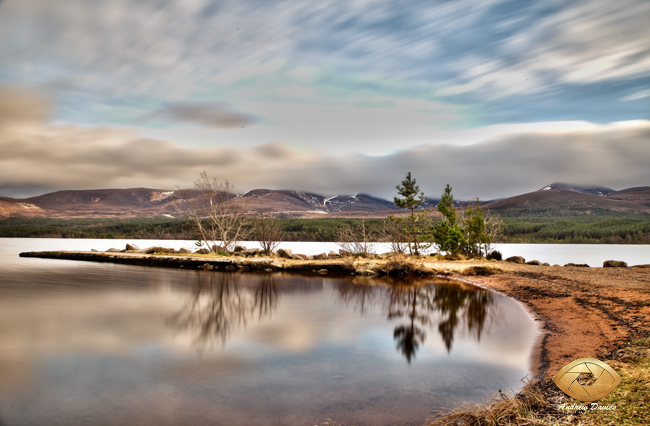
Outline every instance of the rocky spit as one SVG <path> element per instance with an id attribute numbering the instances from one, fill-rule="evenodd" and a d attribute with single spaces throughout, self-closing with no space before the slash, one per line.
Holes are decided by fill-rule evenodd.
<path id="1" fill-rule="evenodd" d="M 146 254 L 139 253 L 117 252 L 60 251 L 45 251 L 41 252 L 23 252 L 18 255 L 24 257 L 101 262 L 147 266 L 227 271 L 248 271 L 253 270 L 269 272 L 277 271 L 316 272 L 351 273 L 350 266 L 341 260 L 287 261 L 283 259 L 274 258 L 210 257 L 206 256 Z"/>

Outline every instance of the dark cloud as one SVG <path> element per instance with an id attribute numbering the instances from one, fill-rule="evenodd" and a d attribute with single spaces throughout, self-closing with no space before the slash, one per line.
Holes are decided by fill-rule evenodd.
<path id="1" fill-rule="evenodd" d="M 157 120 L 168 120 L 196 124 L 203 126 L 222 129 L 230 129 L 248 126 L 256 122 L 256 118 L 251 114 L 235 111 L 226 103 L 216 102 L 179 102 L 172 103 L 152 112 L 141 119 L 142 121 Z"/>

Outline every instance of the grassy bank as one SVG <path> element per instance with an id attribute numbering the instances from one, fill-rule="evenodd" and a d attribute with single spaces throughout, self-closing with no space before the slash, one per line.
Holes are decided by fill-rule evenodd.
<path id="1" fill-rule="evenodd" d="M 630 215 L 628 216 L 513 218 L 509 217 L 503 218 L 504 243 L 539 243 L 650 244 L 650 215 Z M 98 238 L 177 239 L 197 239 L 197 235 L 188 221 L 159 216 L 151 218 L 91 218 L 67 219 L 35 218 L 31 219 L 15 218 L 0 220 L 0 237 Z M 339 230 L 345 227 L 358 225 L 362 219 L 334 218 L 320 219 L 280 219 L 284 241 L 336 241 Z M 366 219 L 366 228 L 379 232 L 382 227 L 382 219 Z"/>

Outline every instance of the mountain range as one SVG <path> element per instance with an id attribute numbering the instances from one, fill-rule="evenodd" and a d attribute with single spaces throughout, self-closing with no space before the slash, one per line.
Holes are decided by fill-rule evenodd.
<path id="1" fill-rule="evenodd" d="M 130 189 L 67 190 L 22 199 L 0 197 L 0 218 L 15 217 L 46 217 L 61 218 L 84 217 L 130 217 L 163 215 L 173 217 L 183 217 L 181 203 L 200 194 L 196 191 L 183 191 L 134 188 Z M 650 213 L 650 187 L 636 187 L 618 191 L 600 186 L 582 186 L 559 183 L 553 183 L 533 192 L 481 203 L 483 208 L 495 213 L 510 216 L 548 214 L 557 216 L 631 213 L 635 214 Z M 243 194 L 233 195 L 232 198 L 245 203 L 250 210 L 269 212 L 280 217 L 384 217 L 390 214 L 404 214 L 406 210 L 397 208 L 393 202 L 363 194 L 326 196 L 302 191 L 257 189 Z M 428 207 L 434 207 L 439 200 L 427 199 Z"/>

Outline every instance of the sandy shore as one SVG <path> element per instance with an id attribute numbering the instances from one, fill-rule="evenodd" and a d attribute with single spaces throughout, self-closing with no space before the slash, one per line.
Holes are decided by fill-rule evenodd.
<path id="1" fill-rule="evenodd" d="M 494 275 L 463 277 L 462 270 L 472 264 L 482 264 L 471 262 L 425 262 L 426 266 L 436 268 L 446 267 L 452 270 L 452 275 L 508 295 L 524 303 L 542 324 L 542 335 L 536 351 L 533 355 L 533 373 L 540 379 L 553 377 L 559 369 L 572 360 L 584 357 L 607 358 L 608 354 L 623 342 L 650 336 L 650 269 L 636 268 L 596 268 L 539 266 L 502 262 L 488 263 L 502 270 Z"/>

